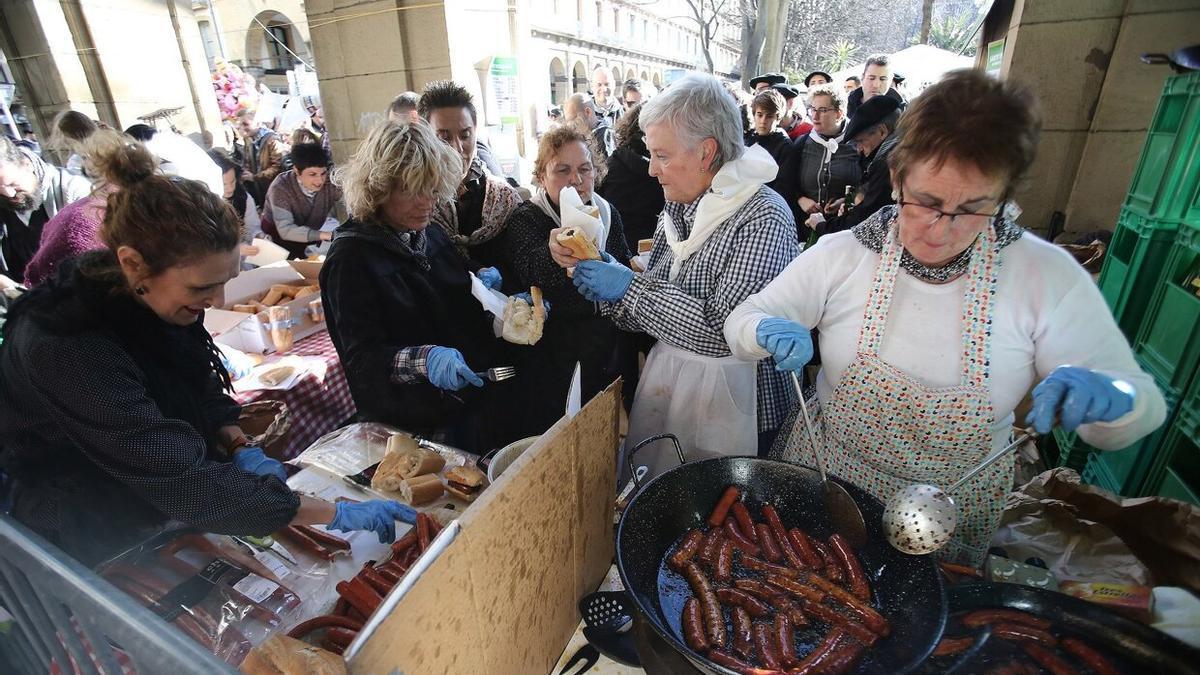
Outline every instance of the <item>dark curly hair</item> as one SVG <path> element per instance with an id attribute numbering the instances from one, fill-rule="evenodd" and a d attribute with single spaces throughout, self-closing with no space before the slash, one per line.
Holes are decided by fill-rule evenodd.
<path id="1" fill-rule="evenodd" d="M 628 146 L 640 155 L 644 156 L 649 154 L 645 142 L 645 135 L 639 123 L 642 104 L 640 103 L 625 112 L 619 120 L 614 131 L 617 147 Z"/>

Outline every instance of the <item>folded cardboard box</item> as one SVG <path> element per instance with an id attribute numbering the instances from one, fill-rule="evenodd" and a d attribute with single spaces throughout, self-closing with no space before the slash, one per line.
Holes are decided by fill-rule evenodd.
<path id="1" fill-rule="evenodd" d="M 275 351 L 264 313 L 254 314 L 232 311 L 233 306 L 260 300 L 277 284 L 301 287 L 315 285 L 318 280 L 322 262 L 294 260 L 285 261 L 243 272 L 225 284 L 225 306 L 206 311 L 204 325 L 216 341 L 247 353 L 270 353 Z M 315 322 L 309 312 L 309 303 L 320 298 L 319 293 L 277 304 L 291 309 L 294 339 L 298 340 L 325 329 L 324 322 Z"/>

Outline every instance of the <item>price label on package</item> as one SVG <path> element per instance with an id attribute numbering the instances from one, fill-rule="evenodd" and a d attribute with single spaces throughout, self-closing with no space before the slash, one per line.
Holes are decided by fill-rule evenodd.
<path id="1" fill-rule="evenodd" d="M 232 587 L 255 603 L 261 603 L 271 596 L 279 587 L 279 585 L 269 580 L 263 578 L 255 574 L 250 573 Z"/>
<path id="2" fill-rule="evenodd" d="M 266 551 L 256 551 L 254 557 L 271 571 L 278 579 L 282 579 L 292 574 L 284 563 L 276 554 Z"/>

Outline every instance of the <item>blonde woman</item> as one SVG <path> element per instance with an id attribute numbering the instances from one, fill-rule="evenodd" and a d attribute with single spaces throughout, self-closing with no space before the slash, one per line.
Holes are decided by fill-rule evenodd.
<path id="1" fill-rule="evenodd" d="M 516 365 L 508 346 L 493 336 L 491 317 L 472 296 L 470 274 L 465 261 L 442 228 L 430 222 L 437 203 L 454 198 L 462 176 L 463 159 L 436 136 L 426 123 L 389 122 L 374 128 L 348 163 L 334 171 L 334 183 L 342 189 L 350 219 L 337 230 L 319 279 L 329 332 L 342 360 L 361 419 L 397 425 L 411 432 L 438 437 L 466 450 L 486 450 L 508 440 L 497 404 L 506 398 L 513 401 L 520 380 L 485 384 L 474 372 L 501 365 Z"/>

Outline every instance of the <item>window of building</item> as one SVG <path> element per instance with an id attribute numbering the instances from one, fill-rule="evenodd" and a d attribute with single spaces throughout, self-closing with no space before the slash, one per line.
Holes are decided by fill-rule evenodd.
<path id="1" fill-rule="evenodd" d="M 602 17 L 603 12 L 602 4 L 599 0 L 595 3 L 596 15 L 596 24 L 597 28 L 603 28 Z"/>
<path id="2" fill-rule="evenodd" d="M 630 39 L 635 38 L 635 32 L 636 16 L 631 12 L 628 18 L 628 29 L 627 34 Z"/>
<path id="3" fill-rule="evenodd" d="M 287 49 L 294 49 L 290 43 L 290 32 L 286 26 L 268 26 L 269 35 L 267 37 L 268 63 L 263 66 L 268 70 L 288 70 L 292 64 L 292 58 Z"/>

